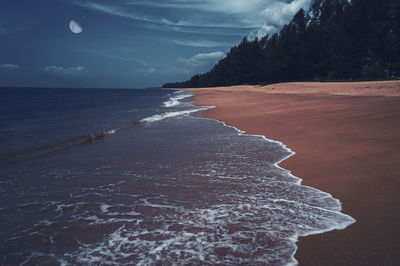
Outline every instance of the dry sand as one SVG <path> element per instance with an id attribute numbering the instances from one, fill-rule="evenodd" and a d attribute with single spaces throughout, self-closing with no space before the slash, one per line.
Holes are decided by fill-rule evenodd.
<path id="1" fill-rule="evenodd" d="M 343 212 L 355 218 L 357 222 L 344 230 L 339 230 L 317 235 L 301 238 L 298 243 L 299 248 L 296 257 L 302 265 L 399 265 L 400 253 L 400 81 L 382 82 L 320 83 L 287 83 L 264 86 L 242 86 L 196 89 L 187 89 L 195 94 L 195 105 L 213 105 L 217 107 L 203 112 L 202 116 L 223 121 L 251 134 L 260 134 L 272 139 L 282 141 L 295 151 L 296 155 L 283 162 L 281 166 L 292 171 L 294 175 L 303 179 L 303 183 L 330 193 L 343 202 Z"/>

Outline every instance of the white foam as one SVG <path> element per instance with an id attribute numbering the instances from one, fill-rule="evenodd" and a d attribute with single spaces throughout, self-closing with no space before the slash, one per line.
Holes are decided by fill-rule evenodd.
<path id="1" fill-rule="evenodd" d="M 34 259 L 39 259 L 43 260 L 43 258 L 51 258 L 55 260 L 61 265 L 68 265 L 66 261 L 63 259 L 58 258 L 56 255 L 49 253 L 35 252 L 31 252 L 31 254 L 30 255 L 26 257 L 27 258 L 18 265 L 27 265 L 34 264 L 30 261 Z"/>
<path id="2" fill-rule="evenodd" d="M 113 129 L 103 132 L 107 135 L 112 135 L 116 133 L 118 131 L 116 129 Z"/>
<path id="3" fill-rule="evenodd" d="M 175 95 L 171 97 L 165 102 L 163 104 L 164 107 L 171 107 L 179 105 L 181 100 L 186 99 L 184 98 L 192 97 L 193 95 L 189 93 L 185 93 L 182 91 L 179 91 L 175 92 L 171 95 Z M 177 94 L 179 95 L 176 95 Z"/>
<path id="4" fill-rule="evenodd" d="M 88 225 L 100 225 L 110 223 L 124 225 L 98 242 L 91 244 L 80 243 L 80 247 L 71 253 L 64 254 L 66 258 L 73 258 L 74 262 L 89 264 L 103 263 L 112 264 L 132 257 L 132 251 L 134 251 L 134 265 L 150 265 L 155 264 L 162 259 L 169 264 L 201 264 L 204 260 L 211 264 L 226 264 L 236 265 L 241 264 L 264 265 L 276 264 L 285 265 L 296 265 L 297 261 L 293 258 L 286 257 L 296 250 L 295 243 L 299 235 L 306 235 L 310 232 L 319 233 L 335 229 L 344 228 L 350 222 L 349 217 L 337 212 L 317 208 L 294 201 L 283 199 L 272 200 L 263 196 L 262 192 L 255 195 L 251 193 L 242 194 L 235 192 L 225 195 L 235 197 L 230 203 L 221 198 L 221 202 L 225 203 L 208 206 L 202 206 L 193 209 L 169 205 L 164 196 L 143 199 L 140 205 L 161 210 L 174 209 L 173 215 L 169 212 L 162 211 L 152 219 L 157 223 L 162 222 L 158 227 L 146 226 L 148 221 L 123 218 L 102 219 L 95 215 L 80 217 L 80 220 L 92 221 Z M 278 240 L 278 246 L 269 247 L 263 245 L 262 239 Z M 223 262 L 216 252 L 217 247 L 229 250 Z M 109 212 L 110 205 L 102 203 L 99 208 L 104 212 Z M 249 257 L 232 256 L 232 253 L 251 255 Z M 182 230 L 173 229 L 172 225 L 182 225 Z M 241 228 L 231 230 L 231 225 L 237 225 Z M 152 204 L 150 200 L 158 202 Z M 241 243 L 240 239 L 246 241 Z M 129 207 L 123 204 L 121 206 Z M 148 238 L 152 236 L 157 238 Z"/>
<path id="5" fill-rule="evenodd" d="M 145 122 L 149 123 L 163 120 L 163 119 L 181 116 L 188 115 L 193 113 L 210 109 L 209 107 L 202 107 L 200 108 L 192 109 L 180 111 L 167 112 L 162 114 L 157 114 L 140 120 L 141 123 Z"/>
<path id="6" fill-rule="evenodd" d="M 293 242 L 294 250 L 289 260 L 286 265 L 298 265 L 298 261 L 294 257 L 297 251 L 297 247 L 295 244 L 300 236 L 302 237 L 317 234 L 319 234 L 335 230 L 342 230 L 346 228 L 357 221 L 354 218 L 341 212 L 341 204 L 340 200 L 335 199 L 330 193 L 324 192 L 314 188 L 307 186 L 301 185 L 302 179 L 293 175 L 290 171 L 279 166 L 280 163 L 291 157 L 297 154 L 282 142 L 270 139 L 263 135 L 258 135 L 246 134 L 246 132 L 237 128 L 233 126 L 228 125 L 224 122 L 219 120 L 207 118 L 198 118 L 208 120 L 215 121 L 222 124 L 226 127 L 234 129 L 239 135 L 254 137 L 258 137 L 263 139 L 268 142 L 272 143 L 276 143 L 280 145 L 283 149 L 287 151 L 289 154 L 274 164 L 274 166 L 286 172 L 288 176 L 295 178 L 297 180 L 296 184 L 305 187 L 318 191 L 326 197 L 332 198 L 338 205 L 336 210 L 325 209 L 312 206 L 309 205 L 309 207 L 322 211 L 332 213 L 332 215 L 336 215 L 336 220 L 326 221 L 324 229 L 316 228 L 310 229 L 309 227 L 307 231 L 298 232 L 294 233 L 289 239 Z M 209 106 L 208 109 L 214 108 L 215 107 Z"/>
<path id="7" fill-rule="evenodd" d="M 143 206 L 155 208 L 166 209 L 180 209 L 182 208 L 173 205 L 167 204 L 158 204 L 152 203 L 148 200 L 150 199 L 143 199 L 143 204 L 140 204 Z"/>

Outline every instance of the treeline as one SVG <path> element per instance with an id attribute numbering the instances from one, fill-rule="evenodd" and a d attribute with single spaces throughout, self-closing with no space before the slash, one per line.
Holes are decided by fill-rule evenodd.
<path id="1" fill-rule="evenodd" d="M 189 81 L 173 83 L 167 83 L 162 87 L 205 87 L 244 84 L 262 84 L 278 82 L 319 80 L 361 80 L 398 78 L 400 74 L 400 0 L 352 0 L 349 4 L 348 0 L 315 0 L 307 14 L 302 8 L 279 33 L 250 41 L 246 38 L 237 46 L 233 47 L 224 59 L 220 60 L 209 72 L 193 76 Z"/>

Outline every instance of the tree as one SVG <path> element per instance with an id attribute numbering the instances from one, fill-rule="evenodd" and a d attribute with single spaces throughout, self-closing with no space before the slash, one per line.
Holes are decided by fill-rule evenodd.
<path id="1" fill-rule="evenodd" d="M 352 0 L 349 4 L 348 0 L 314 0 L 309 13 L 302 9 L 295 14 L 292 20 L 277 33 L 250 41 L 245 37 L 238 46 L 232 48 L 224 59 L 220 60 L 210 71 L 201 75 L 195 75 L 189 81 L 163 85 L 173 87 L 198 87 L 295 81 L 330 79 L 378 79 L 400 77 L 400 0 Z"/>

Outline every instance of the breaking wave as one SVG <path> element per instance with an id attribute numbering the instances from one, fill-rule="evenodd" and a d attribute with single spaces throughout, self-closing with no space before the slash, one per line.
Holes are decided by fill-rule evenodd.
<path id="1" fill-rule="evenodd" d="M 151 116 L 140 120 L 140 122 L 154 122 L 163 120 L 163 119 L 175 117 L 192 114 L 193 113 L 209 109 L 212 107 L 202 107 L 200 108 L 192 109 L 180 111 L 164 112 L 166 113 L 153 115 Z"/>
<path id="2" fill-rule="evenodd" d="M 186 98 L 192 97 L 192 94 L 183 92 L 184 91 L 176 91 L 170 95 L 171 97 L 166 101 L 163 104 L 164 107 L 173 107 L 178 105 L 181 103 L 180 101 Z"/>
<path id="3" fill-rule="evenodd" d="M 24 150 L 3 155 L 0 156 L 0 160 L 9 161 L 16 160 L 28 158 L 39 156 L 44 154 L 60 150 L 74 145 L 85 144 L 92 144 L 108 136 L 114 135 L 119 131 L 123 129 L 141 124 L 141 122 L 137 121 L 132 121 L 134 122 L 127 123 L 121 126 L 112 129 L 91 134 L 84 135 L 62 140 L 48 144 L 40 146 L 29 148 Z"/>

